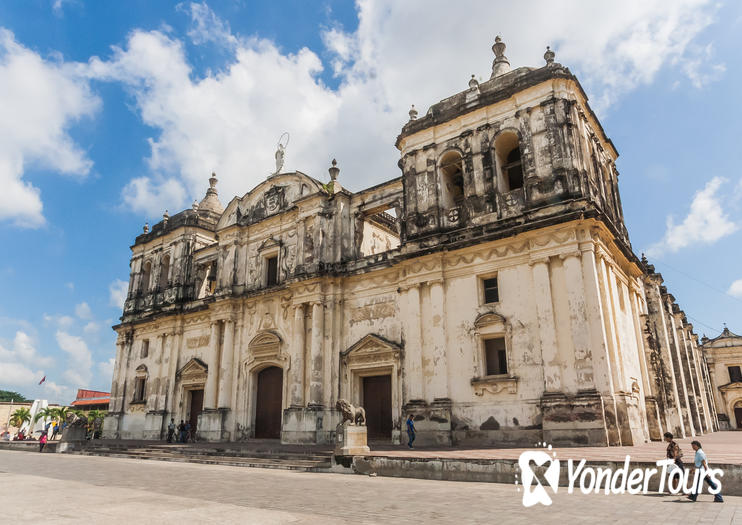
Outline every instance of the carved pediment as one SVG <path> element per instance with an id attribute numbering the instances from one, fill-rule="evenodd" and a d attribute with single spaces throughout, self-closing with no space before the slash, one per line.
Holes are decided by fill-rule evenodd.
<path id="1" fill-rule="evenodd" d="M 182 367 L 178 371 L 176 375 L 179 378 L 184 377 L 205 376 L 208 371 L 208 365 L 199 359 L 197 358 L 192 358 Z"/>
<path id="2" fill-rule="evenodd" d="M 368 334 L 362 338 L 346 350 L 340 354 L 345 361 L 370 358 L 377 358 L 381 359 L 386 358 L 398 359 L 402 350 L 401 346 L 380 336 L 373 334 Z"/>
<path id="3" fill-rule="evenodd" d="M 279 351 L 281 342 L 281 338 L 275 333 L 271 331 L 264 331 L 255 336 L 248 345 L 250 352 L 253 356 L 276 355 Z"/>
<path id="4" fill-rule="evenodd" d="M 505 318 L 499 314 L 493 312 L 490 312 L 479 315 L 475 320 L 474 325 L 477 328 L 482 328 L 482 327 L 500 324 L 505 326 L 507 322 Z"/>
<path id="5" fill-rule="evenodd" d="M 262 251 L 271 249 L 272 248 L 278 248 L 282 245 L 281 241 L 272 237 L 270 237 L 261 243 L 258 249 L 258 252 L 262 252 Z"/>

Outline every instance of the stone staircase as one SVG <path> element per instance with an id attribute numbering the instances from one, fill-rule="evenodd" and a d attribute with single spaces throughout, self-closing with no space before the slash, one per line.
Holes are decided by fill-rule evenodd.
<path id="1" fill-rule="evenodd" d="M 131 443 L 112 441 L 87 442 L 83 450 L 71 452 L 72 454 L 150 460 L 197 463 L 206 464 L 319 472 L 330 471 L 332 460 L 332 453 L 330 449 L 300 448 L 280 445 L 279 443 L 248 443 L 242 446 L 219 446 L 219 444 L 188 444 L 144 443 Z"/>

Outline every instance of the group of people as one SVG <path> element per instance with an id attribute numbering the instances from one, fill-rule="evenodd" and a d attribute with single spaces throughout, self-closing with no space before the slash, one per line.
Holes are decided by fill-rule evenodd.
<path id="1" fill-rule="evenodd" d="M 175 438 L 178 442 L 183 443 L 195 441 L 195 429 L 192 428 L 190 421 L 181 420 L 179 424 L 176 426 L 174 418 L 172 418 L 168 426 L 167 439 L 167 443 L 172 443 Z"/>
<path id="2" fill-rule="evenodd" d="M 694 465 L 696 469 L 703 469 L 704 477 L 696 482 L 690 495 L 687 495 L 688 499 L 695 502 L 702 487 L 704 482 L 710 486 L 712 490 L 717 490 L 717 485 L 707 473 L 709 469 L 706 456 L 699 441 L 695 440 L 690 443 L 695 453 L 694 458 Z M 667 432 L 664 435 L 665 440 L 668 444 L 667 449 L 667 458 L 674 460 L 674 464 L 681 475 L 685 473 L 685 467 L 682 459 L 683 453 L 677 442 L 674 441 L 673 433 Z M 723 502 L 723 498 L 720 491 L 714 495 L 714 502 Z"/>

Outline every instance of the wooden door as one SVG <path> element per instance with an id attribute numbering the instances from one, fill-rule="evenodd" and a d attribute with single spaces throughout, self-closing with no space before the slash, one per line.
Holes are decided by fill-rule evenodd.
<path id="1" fill-rule="evenodd" d="M 189 420 L 191 427 L 191 432 L 195 433 L 197 429 L 198 417 L 202 411 L 203 407 L 204 390 L 191 390 L 190 393 L 191 400 L 190 401 L 190 407 Z"/>
<path id="2" fill-rule="evenodd" d="M 738 429 L 742 429 L 742 407 L 735 407 L 734 410 L 735 417 L 737 426 L 735 427 Z"/>
<path id="3" fill-rule="evenodd" d="M 282 369 L 275 367 L 269 367 L 259 372 L 257 376 L 256 414 L 255 421 L 255 438 L 280 438 L 282 413 L 282 384 L 283 374 Z"/>
<path id="4" fill-rule="evenodd" d="M 391 385 L 391 375 L 363 377 L 363 401 L 362 405 L 366 412 L 368 435 L 368 439 L 385 440 L 390 440 L 392 428 Z"/>

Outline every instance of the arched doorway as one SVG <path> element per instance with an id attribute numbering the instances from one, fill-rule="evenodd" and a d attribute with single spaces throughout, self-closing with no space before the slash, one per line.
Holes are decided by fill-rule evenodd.
<path id="1" fill-rule="evenodd" d="M 283 370 L 278 367 L 272 366 L 262 370 L 256 375 L 257 383 L 256 393 L 255 438 L 280 438 L 282 413 Z"/>

